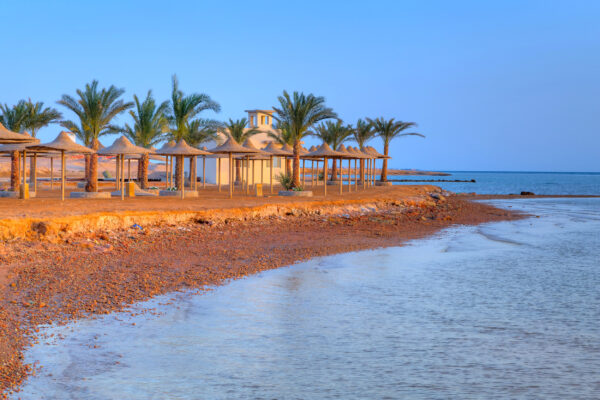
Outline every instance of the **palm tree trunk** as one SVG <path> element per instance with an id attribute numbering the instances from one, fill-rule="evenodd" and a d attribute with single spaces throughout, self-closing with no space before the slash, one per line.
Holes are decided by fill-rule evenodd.
<path id="1" fill-rule="evenodd" d="M 332 165 L 331 176 L 330 181 L 337 181 L 337 161 L 336 159 L 332 159 Z"/>
<path id="2" fill-rule="evenodd" d="M 139 161 L 140 165 L 138 178 L 141 188 L 143 189 L 147 189 L 148 187 L 148 175 L 149 155 L 145 153 Z"/>
<path id="3" fill-rule="evenodd" d="M 388 162 L 387 158 L 384 158 L 383 161 L 383 165 L 381 170 L 381 174 L 380 181 L 383 182 L 387 182 L 387 162 Z M 389 146 L 388 144 L 384 144 L 384 155 L 388 156 Z"/>
<path id="4" fill-rule="evenodd" d="M 301 141 L 297 140 L 294 143 L 293 152 L 294 156 L 293 157 L 293 167 L 292 184 L 292 188 L 296 188 L 300 187 L 300 160 L 299 156 L 300 150 L 300 142 Z"/>
<path id="5" fill-rule="evenodd" d="M 175 185 L 179 191 L 183 189 L 183 184 L 181 176 L 182 176 L 184 165 L 183 166 L 184 161 L 183 157 L 177 156 L 175 161 L 176 161 L 175 171 L 176 170 L 175 176 L 176 180 Z"/>
<path id="6" fill-rule="evenodd" d="M 98 155 L 95 153 L 90 155 L 89 160 L 89 173 L 87 177 L 87 184 L 85 188 L 86 192 L 98 192 Z M 95 138 L 92 143 L 92 150 L 97 151 L 99 148 L 99 141 Z"/>
<path id="7" fill-rule="evenodd" d="M 20 171 L 19 152 L 14 150 L 11 154 L 11 172 L 10 176 L 11 180 L 11 191 L 19 192 L 20 188 Z"/>
<path id="8" fill-rule="evenodd" d="M 241 182 L 242 173 L 241 172 L 241 161 L 240 159 L 236 159 L 235 162 L 235 169 L 236 167 L 235 174 L 235 183 L 240 184 Z"/>
<path id="9" fill-rule="evenodd" d="M 292 168 L 292 159 L 289 157 L 287 157 L 285 158 L 286 162 L 286 173 L 288 174 L 293 173 Z"/>

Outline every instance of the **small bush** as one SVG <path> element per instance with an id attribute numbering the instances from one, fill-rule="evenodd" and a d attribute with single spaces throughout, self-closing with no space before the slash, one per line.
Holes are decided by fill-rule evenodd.
<path id="1" fill-rule="evenodd" d="M 276 178 L 281 185 L 285 190 L 291 190 L 292 188 L 292 184 L 293 184 L 291 175 L 288 173 L 279 173 Z"/>

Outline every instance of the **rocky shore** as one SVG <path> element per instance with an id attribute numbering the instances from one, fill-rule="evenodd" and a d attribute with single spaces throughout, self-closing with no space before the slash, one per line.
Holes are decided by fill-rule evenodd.
<path id="1" fill-rule="evenodd" d="M 420 202 L 387 200 L 374 205 L 361 205 L 336 211 L 314 208 L 269 215 L 250 214 L 243 218 L 197 218 L 184 222 L 156 225 L 133 224 L 127 228 L 79 232 L 52 241 L 18 237 L 0 244 L 0 289 L 3 295 L 0 301 L 0 390 L 6 398 L 10 390 L 18 390 L 18 385 L 30 374 L 35 373 L 35 366 L 23 364 L 23 351 L 34 342 L 40 325 L 67 322 L 74 319 L 94 316 L 121 310 L 134 303 L 165 293 L 217 285 L 264 270 L 280 267 L 314 257 L 387 246 L 397 246 L 408 240 L 426 236 L 454 224 L 473 224 L 521 217 L 517 214 L 455 196 L 446 197 L 436 192 L 429 200 Z"/>

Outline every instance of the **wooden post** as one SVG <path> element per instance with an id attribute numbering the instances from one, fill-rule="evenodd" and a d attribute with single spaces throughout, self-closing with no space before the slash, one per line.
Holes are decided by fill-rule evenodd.
<path id="1" fill-rule="evenodd" d="M 117 190 L 117 192 L 120 188 L 120 181 L 121 177 L 120 168 L 120 159 L 119 155 L 116 155 L 115 159 L 116 163 L 116 167 L 115 186 L 115 190 Z"/>
<path id="2" fill-rule="evenodd" d="M 37 153 L 34 153 L 33 158 L 33 171 L 30 172 L 32 172 L 31 175 L 33 179 L 33 191 L 37 193 Z"/>
<path id="3" fill-rule="evenodd" d="M 206 186 L 206 182 L 205 175 L 206 177 L 205 170 L 205 164 L 206 156 L 203 156 L 203 188 L 204 190 Z"/>
<path id="4" fill-rule="evenodd" d="M 305 184 L 305 159 L 302 159 L 302 185 L 304 188 Z"/>
<path id="5" fill-rule="evenodd" d="M 339 190 L 340 196 L 343 192 L 343 183 L 342 166 L 342 160 L 340 157 L 340 162 L 339 175 L 340 173 L 339 180 L 340 184 L 339 185 Z M 336 162 L 335 158 L 334 161 L 335 162 Z"/>
<path id="6" fill-rule="evenodd" d="M 182 154 L 181 156 L 176 156 L 180 159 L 177 161 L 181 163 L 181 170 L 180 174 L 181 188 L 179 188 L 179 189 L 181 193 L 181 198 L 183 201 L 184 197 L 185 188 L 184 173 L 184 166 L 185 158 Z"/>
<path id="7" fill-rule="evenodd" d="M 254 189 L 255 181 L 255 161 L 253 158 L 252 163 L 252 185 Z"/>
<path id="8" fill-rule="evenodd" d="M 273 157 L 271 154 L 270 159 L 270 191 L 272 195 L 273 193 Z"/>
<path id="9" fill-rule="evenodd" d="M 324 157 L 323 173 L 324 179 L 324 196 L 328 195 L 327 194 L 327 180 L 328 170 L 327 172 L 328 166 L 327 161 L 327 157 Z"/>
<path id="10" fill-rule="evenodd" d="M 64 150 L 61 150 L 61 200 L 65 201 L 64 200 L 65 196 L 65 154 Z"/>
<path id="11" fill-rule="evenodd" d="M 50 157 L 50 189 L 53 190 L 53 157 Z"/>
<path id="12" fill-rule="evenodd" d="M 130 182 L 131 180 L 131 158 L 129 158 L 128 161 L 128 177 L 127 181 Z"/>
<path id="13" fill-rule="evenodd" d="M 261 163 L 261 176 L 260 183 L 263 184 L 264 184 L 264 161 L 266 161 L 261 159 L 260 161 Z"/>
<path id="14" fill-rule="evenodd" d="M 219 156 L 217 159 L 218 169 L 217 174 L 218 192 L 221 192 L 221 159 Z"/>
<path id="15" fill-rule="evenodd" d="M 233 190 L 232 171 L 232 163 L 233 159 L 231 151 L 229 154 L 229 194 L 230 200 L 233 196 Z"/>
<path id="16" fill-rule="evenodd" d="M 125 184 L 124 186 L 125 181 L 124 174 L 124 155 L 122 154 L 118 157 L 120 157 L 120 161 L 121 177 L 121 185 L 120 183 L 121 189 L 121 199 L 124 200 L 125 196 L 124 197 L 125 188 Z"/>

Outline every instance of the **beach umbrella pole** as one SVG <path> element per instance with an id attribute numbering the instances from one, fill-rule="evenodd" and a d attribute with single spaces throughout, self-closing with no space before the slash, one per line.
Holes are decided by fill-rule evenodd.
<path id="1" fill-rule="evenodd" d="M 273 156 L 270 156 L 270 191 L 272 195 L 273 193 Z"/>
<path id="2" fill-rule="evenodd" d="M 229 154 L 229 197 L 232 198 L 233 196 L 233 191 L 232 172 L 233 168 L 232 167 L 233 162 L 232 164 L 233 159 L 231 151 Z"/>
<path id="3" fill-rule="evenodd" d="M 181 190 L 181 198 L 183 201 L 184 197 L 185 188 L 184 173 L 184 167 L 185 157 L 183 156 L 178 156 L 180 157 L 181 167 L 180 177 L 181 185 L 180 192 Z"/>
<path id="4" fill-rule="evenodd" d="M 61 152 L 61 200 L 65 201 L 64 200 L 65 196 L 65 153 L 63 149 Z"/>
<path id="5" fill-rule="evenodd" d="M 217 158 L 217 164 L 218 168 L 217 177 L 218 188 L 218 192 L 221 192 L 221 159 L 219 158 Z"/>
<path id="6" fill-rule="evenodd" d="M 204 190 L 206 186 L 206 182 L 205 175 L 206 177 L 205 170 L 205 164 L 206 158 L 207 157 L 203 156 L 203 188 Z"/>
<path id="7" fill-rule="evenodd" d="M 326 156 L 324 159 L 323 171 L 325 172 L 323 173 L 324 179 L 324 196 L 328 195 L 327 194 L 327 178 L 328 170 L 327 172 L 328 166 L 328 161 Z"/>
<path id="8" fill-rule="evenodd" d="M 121 176 L 121 199 L 124 200 L 124 194 L 125 190 L 124 181 L 125 183 L 124 174 L 124 155 L 120 155 Z"/>
<path id="9" fill-rule="evenodd" d="M 50 187 L 52 191 L 53 189 L 53 157 L 51 157 L 50 160 Z"/>

